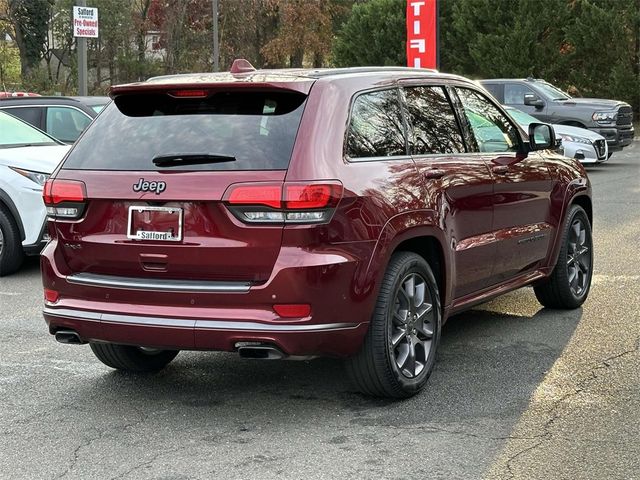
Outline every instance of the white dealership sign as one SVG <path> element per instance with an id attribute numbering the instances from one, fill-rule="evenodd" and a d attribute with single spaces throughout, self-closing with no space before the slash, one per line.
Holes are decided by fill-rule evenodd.
<path id="1" fill-rule="evenodd" d="M 74 37 L 97 38 L 99 29 L 98 24 L 98 9 L 94 8 L 78 6 L 73 6 L 73 27 Z"/>

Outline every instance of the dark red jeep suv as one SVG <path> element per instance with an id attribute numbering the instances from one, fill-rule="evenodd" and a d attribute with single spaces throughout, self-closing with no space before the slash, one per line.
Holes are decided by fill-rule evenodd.
<path id="1" fill-rule="evenodd" d="M 513 289 L 532 284 L 537 297 L 546 307 L 575 308 L 588 296 L 592 272 L 590 181 L 579 163 L 554 153 L 555 139 L 551 126 L 533 123 L 526 134 L 480 86 L 464 78 L 426 70 L 387 68 L 258 71 L 238 60 L 229 73 L 166 76 L 112 88 L 113 101 L 84 133 L 44 188 L 51 239 L 41 256 L 45 298 L 44 316 L 51 332 L 62 343 L 89 343 L 97 358 L 112 368 L 134 371 L 160 370 L 182 350 L 234 351 L 248 358 L 307 358 L 321 355 L 347 358 L 347 370 L 360 390 L 376 396 L 405 397 L 420 391 L 432 371 L 443 322 L 451 315 Z"/>

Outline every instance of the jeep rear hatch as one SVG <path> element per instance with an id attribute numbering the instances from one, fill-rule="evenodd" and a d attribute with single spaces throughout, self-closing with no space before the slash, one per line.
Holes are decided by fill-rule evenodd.
<path id="1" fill-rule="evenodd" d="M 262 282 L 268 279 L 280 249 L 283 223 L 252 223 L 232 211 L 234 202 L 244 207 L 256 203 L 256 210 L 275 210 L 278 205 L 270 203 L 282 188 L 307 96 L 303 92 L 266 85 L 231 85 L 180 86 L 120 89 L 114 100 L 84 134 L 45 191 L 45 197 L 70 273 L 142 278 Z M 249 187 L 237 189 L 239 182 Z"/>

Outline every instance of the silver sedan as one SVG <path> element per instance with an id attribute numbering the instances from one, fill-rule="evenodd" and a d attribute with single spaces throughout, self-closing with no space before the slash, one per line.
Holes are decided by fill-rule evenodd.
<path id="1" fill-rule="evenodd" d="M 599 134 L 590 130 L 567 125 L 553 124 L 557 138 L 562 139 L 561 150 L 565 156 L 577 159 L 584 164 L 592 164 L 605 162 L 609 157 L 608 146 L 605 138 Z M 521 111 L 511 107 L 505 107 L 505 109 L 516 122 L 527 131 L 529 124 L 534 122 L 539 123 L 539 120 Z"/>

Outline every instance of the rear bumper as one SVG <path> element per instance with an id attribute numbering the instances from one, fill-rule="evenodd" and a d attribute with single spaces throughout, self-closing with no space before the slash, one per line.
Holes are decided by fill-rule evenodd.
<path id="1" fill-rule="evenodd" d="M 52 334 L 61 329 L 70 329 L 76 331 L 83 341 L 95 341 L 170 349 L 235 351 L 237 342 L 259 342 L 273 345 L 289 355 L 326 355 L 342 357 L 355 353 L 367 329 L 368 324 L 346 323 L 322 324 L 265 324 L 249 321 L 208 320 L 146 316 L 126 315 L 47 306 L 42 312 Z"/>
<path id="2" fill-rule="evenodd" d="M 57 239 L 53 239 L 41 254 L 41 266 L 44 287 L 58 292 L 60 298 L 54 303 L 46 303 L 43 314 L 52 334 L 61 329 L 74 329 L 83 340 L 170 349 L 235 351 L 237 342 L 259 342 L 274 345 L 286 354 L 298 356 L 315 355 L 345 357 L 357 352 L 364 338 L 375 299 L 373 286 L 363 278 L 366 264 L 345 250 L 333 249 L 328 253 L 288 248 L 282 249 L 271 277 L 265 284 L 239 287 L 229 292 L 229 284 L 222 285 L 212 282 L 201 282 L 200 289 L 195 288 L 192 281 L 160 281 L 155 278 L 140 283 L 129 278 L 67 273 L 59 271 L 65 266 Z M 273 304 L 300 304 L 311 304 L 311 314 L 304 318 L 281 318 L 274 311 Z"/>

